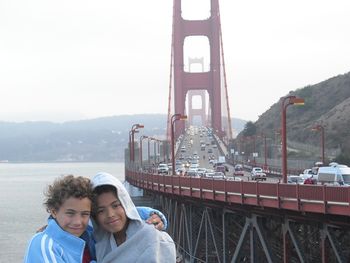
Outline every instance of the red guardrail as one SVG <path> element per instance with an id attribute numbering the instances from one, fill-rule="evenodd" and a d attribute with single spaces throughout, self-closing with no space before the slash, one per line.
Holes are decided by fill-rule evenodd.
<path id="1" fill-rule="evenodd" d="M 329 186 L 321 185 L 308 185 L 290 184 L 249 181 L 216 180 L 214 179 L 150 174 L 138 172 L 134 172 L 126 170 L 126 180 L 130 183 L 141 188 L 171 194 L 224 202 L 231 203 L 235 203 L 265 207 L 294 210 L 302 212 L 309 212 L 350 216 L 350 187 Z"/>

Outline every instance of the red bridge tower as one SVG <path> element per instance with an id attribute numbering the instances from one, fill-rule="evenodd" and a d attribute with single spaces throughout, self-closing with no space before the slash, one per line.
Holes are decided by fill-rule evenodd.
<path id="1" fill-rule="evenodd" d="M 209 96 L 210 120 L 210 125 L 219 135 L 223 134 L 222 124 L 221 99 L 221 67 L 220 38 L 221 30 L 220 26 L 219 5 L 218 0 L 211 0 L 211 14 L 209 18 L 204 20 L 186 20 L 181 17 L 181 0 L 174 0 L 173 33 L 172 48 L 174 83 L 174 113 L 179 113 L 185 115 L 186 97 L 189 91 L 207 91 Z M 184 46 L 185 38 L 191 36 L 203 36 L 207 37 L 209 41 L 210 57 L 210 69 L 206 72 L 186 72 L 184 69 Z M 182 122 L 178 122 L 175 128 L 175 138 L 184 131 L 185 124 Z"/>

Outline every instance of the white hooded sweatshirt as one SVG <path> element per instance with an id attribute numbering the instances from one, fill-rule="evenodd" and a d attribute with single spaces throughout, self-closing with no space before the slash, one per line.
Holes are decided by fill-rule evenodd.
<path id="1" fill-rule="evenodd" d="M 129 194 L 121 182 L 116 178 L 110 174 L 106 173 L 98 173 L 92 180 L 92 186 L 94 189 L 98 186 L 105 185 L 113 185 L 117 190 L 118 198 L 122 205 L 128 218 L 130 219 L 128 227 L 126 231 L 126 241 L 117 247 L 117 245 L 114 239 L 113 233 L 107 232 L 100 227 L 94 226 L 95 231 L 94 233 L 96 240 L 96 248 L 97 262 L 102 263 L 176 263 L 176 254 L 174 242 L 166 232 L 157 230 L 154 226 L 146 223 L 142 221 L 131 199 Z"/>

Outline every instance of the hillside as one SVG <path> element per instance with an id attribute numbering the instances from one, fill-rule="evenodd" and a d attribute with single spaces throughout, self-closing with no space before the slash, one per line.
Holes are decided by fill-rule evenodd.
<path id="1" fill-rule="evenodd" d="M 7 160 L 11 162 L 42 162 L 65 161 L 124 161 L 124 150 L 127 146 L 129 138 L 129 132 L 133 124 L 138 123 L 142 123 L 146 127 L 142 130 L 142 134 L 154 137 L 164 138 L 166 131 L 167 116 L 164 114 L 142 114 L 138 115 L 124 115 L 61 123 L 45 122 L 26 122 L 20 123 L 4 122 L 0 122 L 0 160 Z M 245 121 L 233 119 L 234 130 L 239 131 L 244 127 Z"/>
<path id="2" fill-rule="evenodd" d="M 325 135 L 325 149 L 338 149 L 341 153 L 341 157 L 350 156 L 350 73 L 337 76 L 324 81 L 315 85 L 309 86 L 294 91 L 285 95 L 295 95 L 305 100 L 305 106 L 289 106 L 287 112 L 287 133 L 288 141 L 300 143 L 308 145 L 320 145 L 320 134 L 311 130 L 315 125 L 319 124 L 324 127 Z M 255 123 L 257 134 L 262 133 L 266 134 L 269 138 L 274 138 L 277 131 L 279 131 L 281 124 L 281 104 L 278 100 L 270 109 L 263 113 Z"/>

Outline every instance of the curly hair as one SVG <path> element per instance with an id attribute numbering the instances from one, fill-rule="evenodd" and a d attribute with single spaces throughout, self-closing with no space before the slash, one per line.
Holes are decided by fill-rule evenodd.
<path id="1" fill-rule="evenodd" d="M 88 198 L 93 201 L 93 195 L 91 185 L 89 179 L 81 176 L 66 175 L 58 178 L 49 186 L 44 194 L 46 198 L 45 199 L 44 204 L 46 207 L 46 209 L 49 213 L 54 210 L 58 210 L 67 199 L 71 197 L 78 198 Z"/>

